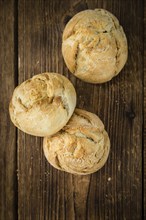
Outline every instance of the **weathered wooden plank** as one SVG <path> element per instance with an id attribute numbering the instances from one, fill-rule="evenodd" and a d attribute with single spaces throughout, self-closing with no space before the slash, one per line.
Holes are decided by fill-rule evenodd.
<path id="1" fill-rule="evenodd" d="M 144 178 L 143 185 L 144 183 L 143 188 L 144 192 L 143 194 L 143 198 L 144 214 L 144 220 L 146 217 L 146 31 L 144 31 L 144 117 L 143 124 L 144 122 L 143 129 L 144 127 L 143 136 L 143 154 L 144 152 L 143 159 L 143 180 Z M 146 3 L 144 6 L 144 30 L 146 30 Z"/>
<path id="2" fill-rule="evenodd" d="M 0 1 L 0 49 L 1 47 L 0 56 L 0 115 L 0 138 L 1 136 L 0 144 L 0 220 L 9 219 L 7 220 L 17 219 L 17 177 L 16 168 L 17 164 L 16 137 L 16 130 L 10 121 L 8 108 L 10 99 L 12 95 L 13 90 L 16 84 L 15 76 L 17 78 L 17 64 L 16 66 L 17 58 L 17 50 L 15 44 L 15 38 L 17 22 L 15 19 L 16 11 L 15 5 L 15 1 L 11 0 L 9 1 Z"/>
<path id="3" fill-rule="evenodd" d="M 143 38 L 142 25 L 143 21 L 142 12 L 143 8 L 142 1 L 134 0 L 128 1 L 127 7 L 127 1 L 119 0 L 91 1 L 93 0 L 81 1 L 52 1 L 19 1 L 19 83 L 28 78 L 40 72 L 49 71 L 59 72 L 67 76 L 73 83 L 77 91 L 78 98 L 78 102 L 77 106 L 98 114 L 105 124 L 105 126 L 109 133 L 111 141 L 111 150 L 109 158 L 105 166 L 98 172 L 94 174 L 86 176 L 76 176 L 58 171 L 51 167 L 47 162 L 44 157 L 42 149 L 42 139 L 30 136 L 19 131 L 18 152 L 18 172 L 19 176 L 18 187 L 18 207 L 19 219 L 62 219 L 120 219 L 141 219 L 142 215 L 142 113 L 142 58 Z M 65 65 L 61 53 L 61 41 L 63 29 L 66 23 L 73 15 L 82 10 L 96 7 L 104 8 L 114 13 L 119 19 L 127 35 L 129 47 L 129 56 L 127 64 L 120 74 L 120 75 L 108 83 L 100 85 L 94 85 L 83 82 L 70 74 Z"/>

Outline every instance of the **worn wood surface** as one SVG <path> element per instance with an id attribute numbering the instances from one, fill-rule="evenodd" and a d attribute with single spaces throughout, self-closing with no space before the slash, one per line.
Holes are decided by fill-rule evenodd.
<path id="1" fill-rule="evenodd" d="M 17 219 L 17 180 L 16 173 L 17 165 L 16 142 L 16 130 L 10 121 L 8 108 L 11 95 L 16 84 L 17 79 L 17 72 L 16 65 L 17 61 L 15 55 L 16 50 L 14 28 L 15 30 L 15 11 L 14 0 L 8 1 L 0 1 L 0 220 L 11 219 Z"/>
<path id="2" fill-rule="evenodd" d="M 131 0 L 127 2 L 126 0 L 73 0 L 49 0 L 34 0 L 4 1 L 0 0 L 0 43 L 1 47 L 0 58 L 0 75 L 1 79 L 0 106 L 1 146 L 0 157 L 1 173 L 0 184 L 0 219 L 23 219 L 70 220 L 141 220 L 143 215 L 142 210 L 143 181 L 142 172 L 142 146 L 143 96 L 143 2 L 138 0 Z M 42 148 L 42 139 L 25 134 L 19 130 L 16 136 L 16 131 L 9 118 L 8 113 L 8 105 L 13 89 L 17 82 L 20 83 L 34 75 L 45 71 L 58 72 L 68 77 L 73 83 L 76 89 L 78 97 L 77 107 L 83 108 L 100 116 L 109 134 L 111 141 L 111 150 L 109 158 L 105 166 L 99 171 L 91 175 L 83 176 L 76 176 L 66 173 L 58 171 L 48 164 L 44 156 Z M 78 12 L 88 8 L 92 9 L 97 7 L 107 9 L 117 16 L 124 29 L 127 36 L 129 48 L 129 57 L 126 65 L 120 74 L 110 82 L 100 85 L 94 85 L 83 82 L 70 74 L 64 63 L 61 51 L 62 32 L 69 19 Z"/>
<path id="3" fill-rule="evenodd" d="M 143 129 L 144 133 L 143 134 L 143 189 L 144 191 L 143 196 L 144 212 L 144 218 L 146 218 L 146 2 L 145 0 L 144 9 L 144 64 L 143 62 L 144 66 L 144 112 Z"/>

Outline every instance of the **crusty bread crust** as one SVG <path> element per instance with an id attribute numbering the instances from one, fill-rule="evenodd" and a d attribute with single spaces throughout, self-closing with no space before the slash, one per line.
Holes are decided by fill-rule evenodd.
<path id="1" fill-rule="evenodd" d="M 110 141 L 107 133 L 104 128 L 103 124 L 99 117 L 92 113 L 79 109 L 75 109 L 73 115 L 65 127 L 60 131 L 52 136 L 44 138 L 43 147 L 45 156 L 50 164 L 56 168 L 60 170 L 75 174 L 84 175 L 89 174 L 95 172 L 101 168 L 105 163 L 108 157 L 110 148 Z"/>
<path id="2" fill-rule="evenodd" d="M 15 126 L 16 126 L 21 130 L 29 134 L 37 136 L 46 136 L 51 135 L 59 131 L 62 127 L 66 125 L 72 114 L 75 108 L 76 104 L 76 93 L 74 88 L 71 82 L 67 78 L 60 74 L 56 73 L 42 73 L 35 76 L 27 80 L 21 84 L 15 89 L 10 103 L 9 110 L 11 119 Z"/>
<path id="3" fill-rule="evenodd" d="M 127 41 L 125 34 L 117 19 L 114 15 L 107 11 L 103 9 L 96 9 L 94 10 L 87 10 L 80 12 L 73 17 L 67 24 L 64 30 L 63 35 L 62 51 L 65 62 L 70 71 L 77 77 L 87 82 L 92 83 L 101 83 L 106 82 L 110 80 L 119 73 L 125 64 L 128 56 Z"/>

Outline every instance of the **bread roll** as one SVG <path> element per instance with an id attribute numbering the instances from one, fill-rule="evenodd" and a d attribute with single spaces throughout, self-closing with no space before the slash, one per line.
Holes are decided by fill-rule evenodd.
<path id="1" fill-rule="evenodd" d="M 62 130 L 50 137 L 44 137 L 43 147 L 45 156 L 50 164 L 56 168 L 60 170 L 68 172 L 74 174 L 84 175 L 89 174 L 95 172 L 101 168 L 105 163 L 109 155 L 110 143 L 108 135 L 104 128 L 104 126 L 100 119 L 94 114 L 80 109 L 76 109 L 73 115 L 67 124 Z"/>
<path id="2" fill-rule="evenodd" d="M 76 93 L 74 88 L 71 82 L 67 78 L 60 74 L 56 73 L 45 73 L 36 75 L 30 79 L 27 80 L 21 84 L 15 89 L 10 103 L 9 110 L 11 119 L 15 126 L 21 130 L 29 134 L 37 136 L 46 136 L 51 135 L 59 131 L 63 127 L 64 127 L 70 118 L 75 108 L 76 104 Z"/>
<path id="3" fill-rule="evenodd" d="M 124 32 L 117 19 L 114 15 L 107 11 L 103 9 L 96 9 L 94 10 L 87 10 L 80 12 L 73 17 L 67 24 L 64 30 L 63 35 L 62 51 L 65 62 L 70 71 L 77 77 L 84 81 L 91 83 L 102 83 L 106 82 L 110 80 L 119 73 L 125 64 L 127 59 L 128 52 L 127 45 L 127 40 Z"/>

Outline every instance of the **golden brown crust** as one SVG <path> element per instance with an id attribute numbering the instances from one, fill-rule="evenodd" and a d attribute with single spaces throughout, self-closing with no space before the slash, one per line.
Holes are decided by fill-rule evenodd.
<path id="1" fill-rule="evenodd" d="M 126 62 L 128 53 L 127 44 L 127 40 L 122 27 L 120 26 L 119 22 L 115 16 L 109 12 L 103 9 L 97 9 L 93 10 L 86 10 L 78 13 L 69 21 L 64 30 L 63 35 L 62 51 L 65 62 L 70 71 L 76 76 L 81 79 L 87 82 L 94 83 L 102 83 L 110 80 L 121 71 Z"/>
<path id="2" fill-rule="evenodd" d="M 37 136 L 44 136 L 51 135 L 60 130 L 67 122 L 71 116 L 74 110 L 76 103 L 76 93 L 74 88 L 71 82 L 65 77 L 60 74 L 54 73 L 42 73 L 35 76 L 19 85 L 14 91 L 10 104 L 9 109 L 11 119 L 15 126 L 16 126 L 21 130 L 29 134 Z"/>
<path id="3" fill-rule="evenodd" d="M 70 173 L 84 175 L 89 174 L 95 172 L 101 168 L 105 163 L 108 157 L 110 148 L 110 143 L 108 135 L 104 128 L 104 126 L 100 119 L 94 114 L 80 109 L 76 109 L 73 115 L 65 127 L 60 131 L 54 135 L 49 137 L 45 137 L 43 145 L 44 153 L 49 163 L 51 164 L 56 168 Z"/>

